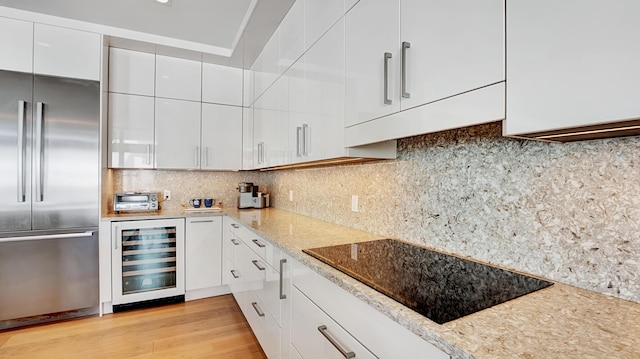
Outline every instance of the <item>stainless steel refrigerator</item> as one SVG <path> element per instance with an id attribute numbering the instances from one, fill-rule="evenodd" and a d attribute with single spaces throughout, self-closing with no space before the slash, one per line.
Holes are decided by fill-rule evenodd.
<path id="1" fill-rule="evenodd" d="M 100 95 L 98 82 L 0 71 L 0 329 L 89 314 L 97 313 L 99 299 L 98 270 L 99 175 L 99 107 Z"/>

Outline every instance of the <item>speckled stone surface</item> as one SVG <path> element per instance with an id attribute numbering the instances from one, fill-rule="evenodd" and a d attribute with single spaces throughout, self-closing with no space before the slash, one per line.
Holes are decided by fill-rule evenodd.
<path id="1" fill-rule="evenodd" d="M 275 207 L 387 237 L 400 239 L 545 277 L 564 283 L 634 301 L 640 301 L 640 137 L 632 137 L 561 144 L 502 138 L 500 122 L 398 140 L 398 160 L 324 168 L 263 172 L 258 181 L 267 187 Z M 351 195 L 359 195 L 359 213 L 351 212 Z M 288 190 L 294 190 L 294 202 L 288 202 Z"/>
<path id="2" fill-rule="evenodd" d="M 363 301 L 424 339 L 450 354 L 454 358 L 503 359 L 520 358 L 625 358 L 640 358 L 640 304 L 557 283 L 550 287 L 447 323 L 439 325 L 367 286 L 302 252 L 306 248 L 367 241 L 381 238 L 376 235 L 344 227 L 277 209 L 243 211 L 229 210 L 229 214 L 300 262 L 308 266 Z"/>

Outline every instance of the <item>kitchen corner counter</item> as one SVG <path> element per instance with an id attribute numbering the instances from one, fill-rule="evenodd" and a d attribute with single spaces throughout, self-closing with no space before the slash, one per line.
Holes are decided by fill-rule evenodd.
<path id="1" fill-rule="evenodd" d="M 640 358 L 640 304 L 611 297 L 559 283 L 544 289 L 441 325 L 434 322 L 350 277 L 302 252 L 302 249 L 380 239 L 384 237 L 344 227 L 277 209 L 270 208 L 259 210 L 245 210 L 225 209 L 225 213 L 235 218 L 242 224 L 268 240 L 300 262 L 308 266 L 342 288 L 429 342 L 448 353 L 454 358 L 623 358 Z"/>

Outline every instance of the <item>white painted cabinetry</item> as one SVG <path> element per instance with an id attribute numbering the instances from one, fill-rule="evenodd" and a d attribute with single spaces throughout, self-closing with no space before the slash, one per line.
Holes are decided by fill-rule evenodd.
<path id="1" fill-rule="evenodd" d="M 242 169 L 242 128 L 243 122 L 242 107 L 203 103 L 202 104 L 201 141 L 201 169 L 232 170 L 238 170 Z"/>
<path id="2" fill-rule="evenodd" d="M 238 106 L 243 106 L 243 69 L 229 67 L 206 63 L 202 63 L 202 102 Z"/>
<path id="3" fill-rule="evenodd" d="M 100 34 L 25 21 L 0 17 L 0 49 L 2 53 L 0 57 L 0 69 L 46 75 L 100 81 L 102 58 L 101 54 L 102 44 Z"/>
<path id="4" fill-rule="evenodd" d="M 200 135 L 201 111 L 201 103 L 197 102 L 160 98 L 155 98 L 155 141 L 156 145 L 155 158 L 155 168 L 162 169 L 200 169 L 201 158 Z"/>
<path id="5" fill-rule="evenodd" d="M 259 168 L 276 166 L 286 164 L 289 157 L 290 159 L 287 131 L 289 121 L 288 106 L 288 82 L 286 77 L 280 77 L 254 104 L 253 120 L 254 142 L 254 167 Z"/>
<path id="6" fill-rule="evenodd" d="M 218 287 L 222 284 L 222 225 L 223 219 L 220 215 L 213 217 L 187 217 L 186 222 L 185 247 L 185 287 L 187 300 L 199 298 L 198 293 Z"/>
<path id="7" fill-rule="evenodd" d="M 108 161 L 108 166 L 112 168 L 153 168 L 155 148 L 154 139 L 154 97 L 116 93 L 110 93 L 108 106 L 108 150 L 109 154 Z"/>
<path id="8" fill-rule="evenodd" d="M 640 1 L 590 1 L 570 0 L 560 1 L 544 0 L 535 2 L 507 1 L 507 114 L 504 129 L 504 135 L 516 135 L 572 128 L 640 118 L 640 109 L 638 98 L 640 91 L 640 68 L 637 60 L 640 53 L 640 42 L 638 42 Z"/>
<path id="9" fill-rule="evenodd" d="M 0 51 L 3 53 L 0 56 L 0 69 L 4 70 L 31 73 L 33 72 L 33 28 L 34 24 L 31 22 L 2 17 L 0 17 Z"/>
<path id="10" fill-rule="evenodd" d="M 109 92 L 148 96 L 153 97 L 155 94 L 155 54 L 110 47 L 109 52 Z"/>
<path id="11" fill-rule="evenodd" d="M 444 0 L 406 0 L 390 1 L 374 0 L 359 3 L 347 14 L 346 77 L 346 145 L 353 146 L 497 120 L 504 118 L 504 2 L 500 0 L 483 1 L 463 0 L 448 1 Z M 458 107 L 468 99 L 476 101 L 474 95 L 490 102 L 478 111 L 461 112 Z M 424 109 L 437 101 L 443 101 L 436 110 Z M 484 94 L 466 95 L 478 89 Z M 492 85 L 499 90 L 484 90 Z M 391 116 L 407 110 L 401 116 Z M 499 94 L 498 98 L 492 99 L 495 93 Z"/>
<path id="12" fill-rule="evenodd" d="M 155 95 L 157 97 L 195 101 L 201 102 L 202 96 L 202 62 L 166 56 L 156 55 L 156 90 Z"/>

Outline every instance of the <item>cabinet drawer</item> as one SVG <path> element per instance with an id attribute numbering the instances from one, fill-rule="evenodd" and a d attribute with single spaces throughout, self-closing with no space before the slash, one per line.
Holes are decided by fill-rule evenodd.
<path id="1" fill-rule="evenodd" d="M 249 291 L 244 293 L 241 299 L 238 303 L 245 317 L 249 323 L 254 334 L 260 343 L 263 350 L 268 358 L 280 358 L 280 338 L 281 332 L 279 326 L 265 309 L 263 304 L 253 292 Z"/>
<path id="2" fill-rule="evenodd" d="M 268 241 L 257 235 L 245 227 L 240 225 L 235 231 L 236 236 L 244 242 L 249 248 L 270 265 L 278 270 L 281 256 L 281 251 L 279 248 L 275 247 Z"/>
<path id="3" fill-rule="evenodd" d="M 353 353 L 355 358 L 376 358 L 376 357 L 326 314 L 298 290 L 294 288 L 292 291 L 292 312 L 296 315 L 292 315 L 291 338 L 292 344 L 304 359 L 312 359 L 343 358 L 348 357 L 348 353 Z"/>

